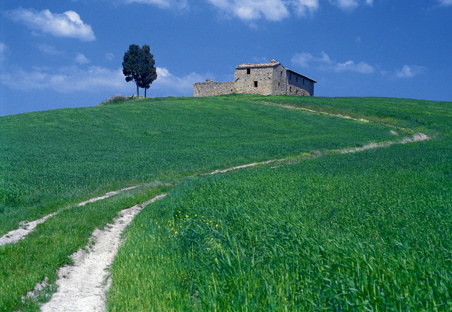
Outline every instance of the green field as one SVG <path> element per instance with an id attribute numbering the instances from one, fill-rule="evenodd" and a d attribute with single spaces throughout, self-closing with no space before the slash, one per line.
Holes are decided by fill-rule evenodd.
<path id="1" fill-rule="evenodd" d="M 19 243 L 0 247 L 0 311 L 34 310 L 37 304 L 21 302 L 21 297 L 46 277 L 53 283 L 58 267 L 69 262 L 69 255 L 87 244 L 92 231 L 107 224 L 117 211 L 143 201 L 158 193 L 169 192 L 167 197 L 146 207 L 124 234 L 126 239 L 113 265 L 113 284 L 108 296 L 108 311 L 450 311 L 452 307 L 452 188 L 452 103 L 386 98 L 324 98 L 241 96 L 234 95 L 212 98 L 166 98 L 138 100 L 89 108 L 61 110 L 1 117 L 0 122 L 0 201 L 0 236 L 17 227 L 20 221 L 37 219 L 51 212 L 62 211 Z M 420 132 L 427 134 L 432 140 L 383 147 L 355 153 L 341 154 L 338 150 L 363 146 L 370 143 L 395 143 Z M 140 187 L 99 202 L 77 208 L 61 210 L 100 194 L 133 185 Z M 203 175 L 211 171 L 254 162 L 277 159 L 282 160 L 255 168 L 213 175 Z"/>

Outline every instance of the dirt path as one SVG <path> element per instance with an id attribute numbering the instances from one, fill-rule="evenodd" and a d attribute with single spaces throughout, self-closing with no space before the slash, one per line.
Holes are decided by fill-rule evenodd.
<path id="1" fill-rule="evenodd" d="M 44 222 L 48 219 L 59 213 L 55 212 L 47 215 L 40 219 L 33 221 L 28 222 L 24 221 L 19 224 L 20 227 L 17 229 L 9 232 L 0 238 L 0 246 L 8 244 L 16 243 L 20 240 L 23 239 L 36 228 L 36 226 Z M 112 196 L 124 191 L 132 189 L 138 186 L 134 186 L 114 191 L 108 192 L 102 196 L 93 198 L 86 201 L 78 204 L 77 206 L 83 206 L 89 203 L 95 202 Z"/>
<path id="2" fill-rule="evenodd" d="M 59 278 L 57 282 L 58 287 L 58 291 L 54 293 L 50 301 L 42 306 L 41 311 L 46 312 L 62 312 L 83 311 L 90 312 L 105 311 L 105 295 L 109 287 L 109 273 L 107 270 L 112 263 L 120 245 L 120 238 L 121 234 L 139 212 L 148 204 L 156 201 L 166 196 L 166 194 L 162 194 L 144 203 L 121 211 L 113 223 L 106 226 L 104 230 L 95 230 L 92 236 L 93 245 L 88 252 L 81 249 L 73 255 L 74 265 L 64 267 L 59 270 Z"/>

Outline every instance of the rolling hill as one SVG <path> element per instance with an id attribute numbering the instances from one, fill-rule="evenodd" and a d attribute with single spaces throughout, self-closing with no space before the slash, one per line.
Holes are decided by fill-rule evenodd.
<path id="1" fill-rule="evenodd" d="M 158 194 L 167 193 L 165 198 L 146 206 L 124 233 L 125 240 L 111 268 L 113 279 L 107 302 L 109 311 L 242 311 L 246 305 L 248 311 L 310 311 L 324 310 L 449 311 L 452 304 L 452 233 L 452 147 L 451 132 L 452 103 L 388 98 L 312 98 L 280 96 L 231 95 L 211 98 L 168 98 L 142 99 L 87 108 L 59 110 L 0 117 L 0 169 L 0 236 L 16 229 L 21 221 L 31 221 L 58 212 L 18 243 L 0 246 L 0 307 L 5 311 L 38 309 L 35 300 L 21 300 L 39 282 L 48 281 L 47 294 L 53 291 L 58 267 L 71 262 L 70 255 L 88 244 L 93 229 L 105 227 L 120 210 L 145 201 Z M 135 187 L 103 200 L 80 206 L 76 204 L 109 191 Z M 222 172 L 223 169 L 257 162 L 261 165 Z M 44 294 L 37 301 L 49 300 Z"/>

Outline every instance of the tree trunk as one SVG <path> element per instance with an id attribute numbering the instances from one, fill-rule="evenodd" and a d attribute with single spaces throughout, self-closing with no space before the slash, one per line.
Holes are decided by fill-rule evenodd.
<path id="1" fill-rule="evenodd" d="M 137 99 L 139 99 L 139 88 L 137 83 Z"/>
<path id="2" fill-rule="evenodd" d="M 146 97 L 146 93 L 147 89 L 145 87 L 144 94 L 145 99 Z"/>

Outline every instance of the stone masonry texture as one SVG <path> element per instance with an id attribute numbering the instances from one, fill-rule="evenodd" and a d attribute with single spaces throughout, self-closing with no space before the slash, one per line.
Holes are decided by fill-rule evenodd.
<path id="1" fill-rule="evenodd" d="M 285 68 L 281 63 L 272 60 L 268 63 L 263 63 L 255 64 L 249 63 L 236 66 L 234 77 L 234 81 L 230 82 L 215 82 L 208 80 L 202 83 L 201 82 L 193 84 L 193 94 L 195 97 L 206 96 L 213 96 L 236 93 L 243 94 L 280 95 L 309 96 L 314 96 L 314 86 L 315 80 Z"/>

